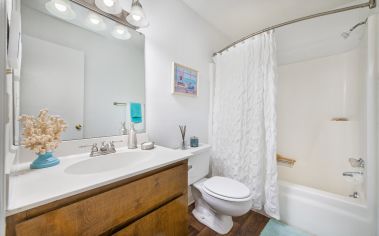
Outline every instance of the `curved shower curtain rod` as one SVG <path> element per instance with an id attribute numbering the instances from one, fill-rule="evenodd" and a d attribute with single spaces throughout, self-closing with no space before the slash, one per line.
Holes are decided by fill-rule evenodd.
<path id="1" fill-rule="evenodd" d="M 372 9 L 376 7 L 376 0 L 369 0 L 369 2 L 346 7 L 332 10 L 324 12 L 318 13 L 303 17 L 288 21 L 275 25 L 266 28 L 248 35 L 234 42 L 220 50 L 214 53 L 213 56 L 220 54 L 225 51 L 239 43 L 245 40 L 255 36 L 262 33 L 278 28 L 291 24 L 310 19 L 328 15 L 353 10 L 355 9 L 368 7 Z"/>

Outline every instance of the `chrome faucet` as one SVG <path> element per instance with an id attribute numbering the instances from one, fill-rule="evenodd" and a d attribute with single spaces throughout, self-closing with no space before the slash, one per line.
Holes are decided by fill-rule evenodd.
<path id="1" fill-rule="evenodd" d="M 114 143 L 117 142 L 124 142 L 122 141 L 111 141 L 108 143 L 107 143 L 104 141 L 103 141 L 100 148 L 97 147 L 97 143 L 95 143 L 91 145 L 80 146 L 80 148 L 87 147 L 91 147 L 90 157 L 93 157 L 102 155 L 106 155 L 112 153 L 116 153 L 116 149 Z"/>
<path id="2" fill-rule="evenodd" d="M 364 168 L 365 166 L 365 161 L 361 158 L 357 159 L 353 158 L 349 158 L 349 161 L 352 167 L 357 167 Z"/>
<path id="3" fill-rule="evenodd" d="M 354 175 L 363 175 L 363 172 L 359 171 L 354 171 L 356 172 L 343 172 L 342 175 L 345 176 L 354 177 Z"/>
<path id="4" fill-rule="evenodd" d="M 104 141 L 103 141 L 101 145 L 100 150 L 101 155 L 105 155 L 110 153 L 109 151 L 110 145 Z"/>

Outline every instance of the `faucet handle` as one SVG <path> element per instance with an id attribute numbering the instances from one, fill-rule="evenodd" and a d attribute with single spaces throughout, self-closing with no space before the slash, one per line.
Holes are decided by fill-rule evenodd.
<path id="1" fill-rule="evenodd" d="M 98 152 L 99 150 L 97 146 L 97 143 L 93 143 L 92 145 L 83 145 L 78 147 L 80 148 L 91 147 L 91 149 L 90 156 L 92 157 L 98 155 Z"/>
<path id="2" fill-rule="evenodd" d="M 116 141 L 110 141 L 109 144 L 110 145 L 109 150 L 111 153 L 115 153 L 116 152 L 115 143 L 120 143 L 125 142 L 123 140 L 120 140 Z"/>
<path id="3" fill-rule="evenodd" d="M 114 141 L 110 141 L 110 146 L 109 150 L 111 153 L 115 153 L 116 151 L 114 143 Z"/>
<path id="4" fill-rule="evenodd" d="M 93 143 L 91 147 L 91 151 L 93 151 L 97 152 L 98 150 L 97 143 Z"/>

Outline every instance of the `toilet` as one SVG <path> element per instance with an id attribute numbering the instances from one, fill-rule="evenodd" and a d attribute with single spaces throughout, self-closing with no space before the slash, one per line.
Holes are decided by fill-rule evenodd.
<path id="1" fill-rule="evenodd" d="M 232 229 L 233 225 L 232 217 L 240 216 L 248 212 L 252 206 L 252 196 L 250 190 L 243 184 L 230 178 L 218 176 L 207 178 L 205 177 L 209 174 L 210 160 L 210 152 L 211 146 L 203 144 L 200 147 L 188 149 L 194 155 L 188 159 L 188 163 L 189 167 L 188 178 L 191 189 L 192 196 L 195 202 L 195 207 L 192 213 L 196 219 L 213 230 L 220 234 L 226 234 Z"/>

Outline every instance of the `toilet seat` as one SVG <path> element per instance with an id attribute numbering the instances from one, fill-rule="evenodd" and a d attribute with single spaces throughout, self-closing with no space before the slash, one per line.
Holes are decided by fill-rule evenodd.
<path id="1" fill-rule="evenodd" d="M 202 187 L 205 193 L 213 197 L 229 201 L 239 202 L 240 201 L 247 201 L 252 197 L 249 189 L 243 184 L 235 180 L 225 177 L 215 176 L 203 182 Z"/>

